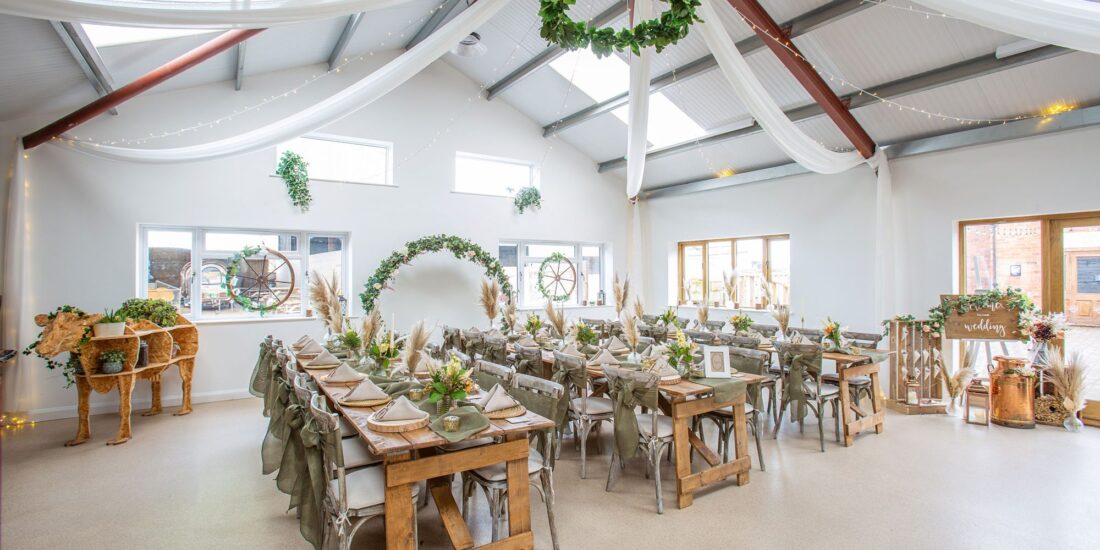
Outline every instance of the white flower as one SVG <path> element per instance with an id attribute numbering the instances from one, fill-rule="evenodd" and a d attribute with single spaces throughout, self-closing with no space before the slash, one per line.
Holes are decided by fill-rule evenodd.
<path id="1" fill-rule="evenodd" d="M 398 276 L 399 270 L 394 270 L 391 276 L 391 278 L 395 278 Z"/>
<path id="2" fill-rule="evenodd" d="M 408 254 L 408 248 L 403 246 L 397 250 L 397 253 L 401 256 L 407 256 Z"/>
<path id="3" fill-rule="evenodd" d="M 381 290 L 382 288 L 382 284 L 380 283 L 375 283 L 372 287 L 376 290 Z"/>
<path id="4" fill-rule="evenodd" d="M 467 258 L 472 258 L 475 256 L 475 252 L 471 250 L 470 250 L 465 253 L 465 254 Z"/>

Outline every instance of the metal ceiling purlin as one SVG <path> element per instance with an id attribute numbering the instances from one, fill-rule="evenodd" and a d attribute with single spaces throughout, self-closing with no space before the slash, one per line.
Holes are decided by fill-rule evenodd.
<path id="1" fill-rule="evenodd" d="M 328 66 L 330 70 L 336 66 L 342 55 L 365 15 L 365 12 L 359 12 L 348 17 L 344 27 L 327 60 Z"/>
<path id="2" fill-rule="evenodd" d="M 798 37 L 867 8 L 872 5 L 862 0 L 836 0 L 797 16 L 782 25 L 791 38 Z M 543 133 L 545 137 L 612 111 L 628 102 L 628 92 L 616 96 L 566 116 L 543 127 Z M 717 63 L 713 56 L 709 54 L 669 71 L 651 80 L 649 90 L 651 94 L 677 83 L 717 68 Z M 735 47 L 745 56 L 764 48 L 765 44 L 759 36 L 754 35 L 736 43 Z"/>
<path id="3" fill-rule="evenodd" d="M 425 24 L 421 26 L 405 46 L 406 50 L 410 49 L 421 42 L 438 29 L 451 15 L 453 11 L 456 15 L 467 7 L 467 2 L 458 0 L 447 0 L 445 4 L 431 16 Z"/>
<path id="4" fill-rule="evenodd" d="M 62 42 L 70 52 L 80 69 L 101 97 L 114 91 L 114 82 L 97 49 L 79 25 L 66 22 L 50 21 L 50 25 L 54 28 Z M 118 115 L 117 110 L 113 108 L 108 111 L 113 115 Z"/>
<path id="5" fill-rule="evenodd" d="M 243 71 L 245 62 L 246 42 L 241 42 L 236 47 L 236 59 L 235 82 L 234 86 L 236 91 L 240 91 L 242 89 L 243 79 Z"/>
<path id="6" fill-rule="evenodd" d="M 881 98 L 892 99 L 972 79 L 1062 55 L 1073 51 L 1057 46 L 1046 46 L 1002 59 L 997 59 L 994 53 L 866 88 Z M 746 128 L 714 134 L 700 139 L 673 145 L 648 152 L 647 159 L 656 159 L 696 149 L 700 147 L 734 139 L 762 131 L 758 124 Z M 825 114 L 821 106 L 815 103 L 785 111 L 787 117 L 796 122 Z M 850 110 L 881 102 L 874 96 L 857 92 L 843 96 L 841 100 L 849 105 Z M 599 163 L 599 173 L 625 166 L 625 157 Z"/>

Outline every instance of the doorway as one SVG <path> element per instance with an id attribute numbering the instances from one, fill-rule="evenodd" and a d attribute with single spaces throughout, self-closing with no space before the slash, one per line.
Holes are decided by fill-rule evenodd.
<path id="1" fill-rule="evenodd" d="M 1082 361 L 1093 367 L 1100 365 L 1100 216 L 1082 215 L 1051 220 L 1050 239 L 1051 256 L 1049 264 L 1052 297 L 1051 310 L 1064 312 L 1069 328 L 1066 333 L 1064 348 L 1068 358 L 1078 354 Z M 1094 383 L 1085 394 L 1090 400 L 1100 400 L 1100 388 Z"/>

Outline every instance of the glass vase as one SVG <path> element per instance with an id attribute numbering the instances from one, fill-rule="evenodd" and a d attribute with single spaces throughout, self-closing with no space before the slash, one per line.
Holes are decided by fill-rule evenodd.
<path id="1" fill-rule="evenodd" d="M 957 417 L 961 410 L 958 397 L 949 397 L 946 403 L 945 411 L 948 416 Z"/>
<path id="2" fill-rule="evenodd" d="M 1068 431 L 1073 433 L 1077 433 L 1081 431 L 1084 423 L 1078 418 L 1077 412 L 1071 412 L 1066 418 L 1063 423 L 1064 428 Z"/>
<path id="3" fill-rule="evenodd" d="M 448 396 L 443 396 L 436 404 L 436 410 L 437 416 L 441 416 L 445 414 L 453 409 L 453 402 L 452 398 Z"/>

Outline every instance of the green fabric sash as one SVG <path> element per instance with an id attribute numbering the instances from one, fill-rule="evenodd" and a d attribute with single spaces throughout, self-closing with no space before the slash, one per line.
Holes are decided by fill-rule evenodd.
<path id="1" fill-rule="evenodd" d="M 583 361 L 576 365 L 567 363 L 562 361 L 555 361 L 553 371 L 552 381 L 556 382 L 565 386 L 568 395 L 570 392 L 571 388 L 577 390 L 573 393 L 579 393 L 583 391 L 587 391 L 587 376 L 586 367 Z"/>
<path id="2" fill-rule="evenodd" d="M 730 353 L 731 367 L 739 372 L 758 375 L 766 376 L 765 369 L 765 363 L 766 359 L 743 356 L 732 352 Z M 754 408 L 760 411 L 760 384 L 755 384 L 749 390 L 749 398 Z"/>
<path id="3" fill-rule="evenodd" d="M 381 376 L 382 375 L 370 375 L 368 379 L 377 385 L 392 398 L 396 398 L 408 394 L 409 391 L 415 388 L 423 388 L 423 385 L 418 382 L 410 380 L 406 378 Z"/>
<path id="4" fill-rule="evenodd" d="M 273 413 L 273 409 L 278 406 L 275 402 L 278 392 L 277 382 L 283 379 L 283 370 L 280 361 L 280 355 L 277 351 L 272 350 L 268 357 L 267 364 L 267 382 L 264 388 L 264 413 L 269 416 Z"/>
<path id="5" fill-rule="evenodd" d="M 462 337 L 460 329 L 444 329 L 443 336 L 443 344 L 442 346 L 444 350 L 449 350 L 453 349 L 460 350 L 462 349 Z"/>
<path id="6" fill-rule="evenodd" d="M 555 399 L 546 394 L 538 393 L 519 387 L 509 388 L 508 393 L 528 410 L 553 421 L 557 427 L 563 426 L 566 418 L 568 407 L 568 400 L 563 397 Z"/>
<path id="7" fill-rule="evenodd" d="M 507 361 L 507 340 L 502 338 L 498 339 L 484 340 L 481 345 L 482 358 L 487 361 L 500 365 L 504 365 Z"/>
<path id="8" fill-rule="evenodd" d="M 452 443 L 462 441 L 483 430 L 489 426 L 489 420 L 478 408 L 472 405 L 460 406 L 441 416 L 435 416 L 429 425 L 431 430 L 441 437 Z M 457 416 L 460 420 L 460 428 L 454 432 L 449 432 L 443 429 L 442 418 L 446 416 Z M 435 403 L 430 405 L 434 407 Z"/>
<path id="9" fill-rule="evenodd" d="M 283 417 L 284 429 L 283 450 L 276 478 L 276 485 L 279 490 L 291 496 L 291 509 L 297 506 L 299 492 L 297 488 L 302 472 L 305 467 L 305 454 L 300 431 L 305 421 L 305 414 L 294 393 L 290 392 L 289 402 L 284 411 Z"/>
<path id="10" fill-rule="evenodd" d="M 268 430 L 261 445 L 262 474 L 267 475 L 278 470 L 285 454 L 287 440 L 290 438 L 290 428 L 288 422 L 296 413 L 298 405 L 290 401 L 293 395 L 291 388 L 280 376 L 275 376 L 269 384 L 271 395 L 270 415 Z"/>
<path id="11" fill-rule="evenodd" d="M 691 378 L 692 382 L 708 386 L 713 388 L 714 398 L 715 402 L 719 404 L 731 403 L 736 399 L 746 393 L 746 381 L 734 378 L 729 379 L 715 378 Z"/>
<path id="12" fill-rule="evenodd" d="M 525 374 L 538 377 L 544 377 L 542 366 L 543 365 L 541 348 L 534 348 L 522 347 L 517 349 L 517 355 L 515 367 L 517 373 Z"/>
<path id="13" fill-rule="evenodd" d="M 300 514 L 300 531 L 304 538 L 313 545 L 316 550 L 320 550 L 322 542 L 323 503 L 328 477 L 323 456 L 323 452 L 336 452 L 330 440 L 334 437 L 338 440 L 339 434 L 320 433 L 311 415 L 307 412 L 303 412 L 303 422 L 298 434 L 302 447 L 301 461 L 297 465 L 298 471 L 292 503 L 296 503 Z"/>
<path id="14" fill-rule="evenodd" d="M 822 355 L 820 349 L 805 353 L 784 352 L 784 358 L 783 363 L 789 365 L 788 381 L 783 386 L 784 395 L 788 402 L 796 406 L 792 413 L 792 418 L 796 420 L 803 420 L 808 413 L 806 405 L 809 398 L 805 388 L 805 378 L 821 371 Z"/>
<path id="15" fill-rule="evenodd" d="M 270 381 L 270 368 L 269 364 L 272 358 L 274 351 L 270 344 L 266 340 L 260 343 L 260 351 L 250 379 L 249 392 L 256 397 L 264 397 L 266 394 L 267 386 Z M 265 409 L 263 414 L 267 415 L 268 411 Z"/>
<path id="16" fill-rule="evenodd" d="M 615 443 L 619 454 L 625 459 L 633 458 L 636 454 L 640 438 L 640 431 L 635 408 L 639 406 L 646 407 L 656 414 L 657 404 L 657 389 L 656 384 L 648 388 L 646 382 L 630 378 L 614 378 L 610 389 L 614 404 L 613 415 Z"/>

